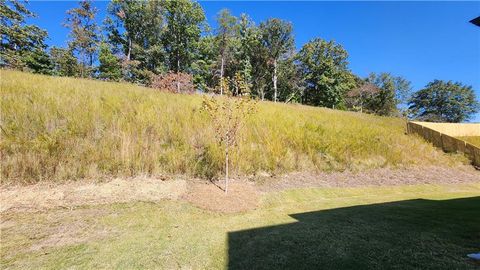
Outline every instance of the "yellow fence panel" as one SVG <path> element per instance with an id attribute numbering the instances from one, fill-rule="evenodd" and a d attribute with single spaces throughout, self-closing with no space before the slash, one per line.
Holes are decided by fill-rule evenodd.
<path id="1" fill-rule="evenodd" d="M 473 165 L 480 168 L 480 148 L 457 138 L 454 136 L 480 136 L 480 124 L 461 124 L 414 122 L 407 122 L 407 133 L 412 134 L 417 134 L 424 138 L 426 141 L 430 142 L 435 146 L 447 152 L 456 152 L 465 153 L 467 157 L 471 160 Z"/>

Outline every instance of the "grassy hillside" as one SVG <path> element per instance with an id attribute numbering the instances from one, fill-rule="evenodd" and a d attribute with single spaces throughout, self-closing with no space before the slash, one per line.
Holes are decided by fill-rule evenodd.
<path id="1" fill-rule="evenodd" d="M 1 149 L 2 182 L 30 182 L 111 176 L 152 175 L 167 173 L 183 174 L 210 177 L 222 171 L 223 161 L 221 153 L 215 144 L 208 118 L 199 111 L 202 98 L 198 95 L 178 95 L 165 93 L 129 84 L 111 83 L 69 78 L 50 77 L 12 71 L 1 70 L 1 130 L 2 134 Z M 404 120 L 297 105 L 276 104 L 265 102 L 259 104 L 258 112 L 250 119 L 239 144 L 239 150 L 232 158 L 233 167 L 237 174 L 250 174 L 261 171 L 276 173 L 304 170 L 361 170 L 378 167 L 441 164 L 453 165 L 463 158 L 445 155 L 418 137 L 404 135 Z"/>

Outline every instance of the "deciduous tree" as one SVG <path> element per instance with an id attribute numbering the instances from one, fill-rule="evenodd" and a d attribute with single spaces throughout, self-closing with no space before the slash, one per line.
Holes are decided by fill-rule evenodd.
<path id="1" fill-rule="evenodd" d="M 357 110 L 361 112 L 370 112 L 368 106 L 368 102 L 376 95 L 381 91 L 377 86 L 371 83 L 366 82 L 358 77 L 357 87 L 355 87 L 349 91 L 347 93 L 345 98 L 346 104 L 349 109 Z"/>
<path id="2" fill-rule="evenodd" d="M 278 84 L 278 100 L 286 103 L 293 102 L 301 102 L 303 93 L 305 89 L 305 84 L 301 73 L 296 60 L 295 53 L 279 61 L 279 66 L 278 71 L 279 75 Z"/>
<path id="3" fill-rule="evenodd" d="M 163 73 L 169 70 L 166 65 L 167 57 L 162 40 L 162 38 L 166 30 L 164 1 L 151 1 L 141 0 L 137 1 L 117 0 L 113 0 L 108 7 L 109 16 L 104 23 L 107 34 L 108 41 L 112 47 L 112 53 L 123 55 L 122 72 L 125 80 L 142 84 L 148 84 L 150 80 L 150 75 Z"/>
<path id="4" fill-rule="evenodd" d="M 200 39 L 203 25 L 204 27 L 205 16 L 202 8 L 198 3 L 187 0 L 178 0 L 174 1 L 167 1 L 163 2 L 165 9 L 166 30 L 163 36 L 163 42 L 165 50 L 168 56 L 169 69 L 176 72 L 187 72 L 196 56 L 198 43 Z M 179 83 L 177 87 L 181 87 Z"/>
<path id="5" fill-rule="evenodd" d="M 409 103 L 409 108 L 412 112 L 411 117 L 419 120 L 437 122 L 461 122 L 469 119 L 474 114 L 480 110 L 480 105 L 471 86 L 464 85 L 458 82 L 435 80 L 427 84 L 425 88 L 415 93 L 412 97 Z"/>
<path id="6" fill-rule="evenodd" d="M 278 75 L 278 62 L 281 56 L 290 51 L 294 49 L 294 39 L 292 34 L 293 28 L 291 23 L 282 20 L 280 19 L 274 18 L 260 24 L 260 29 L 262 37 L 261 41 L 269 58 L 269 62 L 273 67 L 272 77 L 273 89 L 273 101 L 276 102 L 277 100 L 278 89 L 277 85 Z"/>
<path id="7" fill-rule="evenodd" d="M 233 57 L 233 41 L 235 33 L 235 29 L 237 18 L 231 15 L 230 11 L 227 9 L 223 9 L 218 13 L 217 18 L 216 41 L 219 54 L 219 80 L 222 81 L 224 80 L 225 70 L 225 65 L 229 58 Z M 223 95 L 224 85 L 223 83 L 220 83 L 220 95 Z"/>
<path id="8" fill-rule="evenodd" d="M 303 99 L 304 103 L 316 106 L 321 106 L 333 108 L 341 106 L 343 104 L 345 93 L 349 90 L 355 87 L 354 77 L 348 69 L 348 53 L 342 46 L 332 41 L 326 41 L 319 38 L 315 38 L 304 45 L 298 54 L 299 66 L 306 85 L 305 91 Z"/>
<path id="9" fill-rule="evenodd" d="M 265 100 L 269 85 L 271 85 L 272 79 L 269 63 L 269 57 L 267 48 L 262 44 L 261 37 L 261 30 L 257 27 L 250 28 L 251 36 L 248 49 L 249 49 L 249 59 L 251 63 L 251 74 L 252 92 L 253 96 L 260 98 L 262 101 Z"/>
<path id="10" fill-rule="evenodd" d="M 202 104 L 202 110 L 206 112 L 212 121 L 212 125 L 215 133 L 215 137 L 218 144 L 223 150 L 225 154 L 225 185 L 224 192 L 228 193 L 230 153 L 234 151 L 240 135 L 240 132 L 243 127 L 247 117 L 255 111 L 255 103 L 248 98 L 240 96 L 234 97 L 214 97 L 205 97 Z"/>
<path id="11" fill-rule="evenodd" d="M 403 109 L 398 106 L 406 102 L 405 100 L 409 95 L 411 91 L 411 87 L 409 81 L 399 76 L 394 76 L 389 73 L 382 73 L 378 74 L 372 73 L 366 78 L 366 82 L 375 85 L 379 91 L 375 94 L 369 97 L 365 105 L 365 108 L 374 113 L 380 115 L 395 115 Z"/>

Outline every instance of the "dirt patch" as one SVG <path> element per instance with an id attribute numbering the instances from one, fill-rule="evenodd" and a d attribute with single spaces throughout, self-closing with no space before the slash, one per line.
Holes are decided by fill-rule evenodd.
<path id="1" fill-rule="evenodd" d="M 404 185 L 427 184 L 458 184 L 476 182 L 480 182 L 480 171 L 476 170 L 471 166 L 462 166 L 454 168 L 448 168 L 431 166 L 433 167 L 416 167 L 400 169 L 384 168 L 376 169 L 360 172 L 349 172 L 317 173 L 307 173 L 303 172 L 286 174 L 281 176 L 262 176 L 254 179 L 260 192 L 267 192 L 295 188 L 320 187 L 349 187 L 372 186 L 387 186 Z"/>
<path id="2" fill-rule="evenodd" d="M 144 201 L 158 201 L 164 199 L 176 199 L 186 192 L 187 181 L 182 179 L 165 180 L 153 178 L 132 178 L 130 179 L 114 179 L 108 182 L 100 183 L 82 181 L 56 185 L 41 183 L 29 186 L 10 186 L 1 188 L 0 199 L 0 213 L 9 209 L 22 210 L 31 210 L 46 209 L 60 207 L 68 208 L 83 205 L 105 204 L 119 202 Z"/>
<path id="3" fill-rule="evenodd" d="M 246 211 L 258 207 L 260 193 L 295 188 L 322 187 L 349 187 L 372 186 L 410 185 L 419 184 L 458 184 L 476 182 L 480 182 L 480 172 L 468 166 L 454 168 L 432 167 L 416 167 L 400 169 L 385 168 L 359 172 L 309 173 L 304 172 L 275 176 L 263 174 L 245 179 L 236 179 L 231 181 L 228 194 L 218 187 L 210 182 L 196 179 L 187 179 L 171 176 L 169 180 L 152 178 L 114 179 L 108 182 L 100 183 L 82 181 L 56 185 L 42 183 L 30 186 L 6 186 L 0 187 L 0 213 L 9 210 L 20 211 L 31 210 L 35 211 L 54 208 L 70 208 L 83 205 L 92 205 L 139 201 L 159 201 L 164 199 L 179 200 L 185 200 L 201 208 L 213 211 L 228 213 Z M 223 182 L 219 182 L 219 186 L 223 186 Z"/>
<path id="4" fill-rule="evenodd" d="M 212 211 L 227 213 L 233 213 L 251 210 L 257 207 L 259 202 L 259 195 L 253 182 L 238 180 L 234 180 L 229 183 L 228 193 L 226 193 L 219 186 L 224 184 L 219 182 L 219 185 L 204 181 L 195 181 L 190 185 L 187 193 L 182 198 L 200 208 Z"/>

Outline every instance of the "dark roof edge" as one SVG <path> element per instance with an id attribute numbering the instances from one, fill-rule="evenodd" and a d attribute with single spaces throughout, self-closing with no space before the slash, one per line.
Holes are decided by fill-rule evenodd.
<path id="1" fill-rule="evenodd" d="M 471 23 L 476 25 L 480 27 L 480 16 L 475 18 L 469 21 L 471 22 Z"/>

